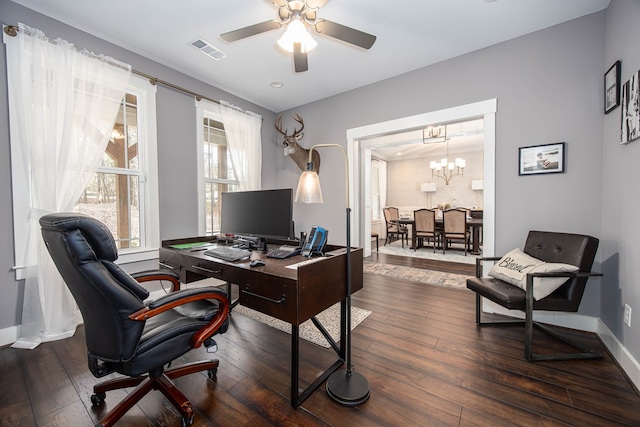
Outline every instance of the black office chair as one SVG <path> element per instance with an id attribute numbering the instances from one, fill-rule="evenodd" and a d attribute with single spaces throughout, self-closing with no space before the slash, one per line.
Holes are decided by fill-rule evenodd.
<path id="1" fill-rule="evenodd" d="M 501 257 L 476 258 L 476 277 L 467 279 L 466 284 L 469 289 L 476 293 L 476 323 L 480 326 L 494 326 L 520 324 L 525 323 L 525 358 L 529 361 L 601 359 L 602 355 L 576 343 L 558 330 L 549 327 L 533 320 L 533 311 L 538 310 L 562 312 L 577 312 L 581 301 L 588 278 L 599 274 L 590 272 L 600 240 L 590 236 L 566 233 L 539 231 L 530 231 L 523 249 L 524 254 L 548 263 L 563 263 L 578 267 L 578 272 L 554 273 L 528 273 L 526 277 L 526 290 L 492 277 L 482 277 L 482 263 L 487 260 L 494 261 L 500 260 Z M 538 354 L 533 352 L 533 326 L 581 351 L 572 353 Z M 519 310 L 525 313 L 525 321 L 503 321 L 487 322 L 481 320 L 482 304 L 482 296 L 510 310 Z M 546 297 L 535 300 L 533 289 L 535 277 L 555 277 L 566 278 L 566 282 Z"/>
<path id="2" fill-rule="evenodd" d="M 143 272 L 133 276 L 126 273 L 115 264 L 117 249 L 112 235 L 106 226 L 97 220 L 80 214 L 70 213 L 53 213 L 40 218 L 43 239 L 54 262 L 76 301 L 83 316 L 90 372 L 97 378 L 116 372 L 126 376 L 109 380 L 95 386 L 91 400 L 94 405 L 100 405 L 106 397 L 106 391 L 129 387 L 136 387 L 100 421 L 100 426 L 111 426 L 152 389 L 160 390 L 181 414 L 183 427 L 193 422 L 193 407 L 187 399 L 170 380 L 206 369 L 210 378 L 216 377 L 218 360 L 202 361 L 165 369 L 165 365 L 196 347 L 216 345 L 211 336 L 225 332 L 228 326 L 229 305 L 227 294 L 213 287 L 180 290 L 179 275 L 169 270 L 158 270 Z M 151 280 L 169 280 L 172 284 L 172 291 L 154 300 L 145 302 L 150 293 L 137 283 Z"/>

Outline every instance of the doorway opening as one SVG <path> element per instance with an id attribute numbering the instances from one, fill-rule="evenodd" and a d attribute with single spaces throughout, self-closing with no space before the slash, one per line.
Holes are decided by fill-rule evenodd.
<path id="1" fill-rule="evenodd" d="M 405 132 L 421 131 L 429 126 L 468 121 L 477 119 L 481 119 L 484 136 L 483 151 L 483 231 L 483 255 L 492 257 L 494 250 L 495 208 L 495 114 L 497 110 L 497 99 L 491 99 L 479 102 L 365 126 L 347 130 L 347 136 L 349 159 L 351 165 L 350 174 L 350 183 L 351 205 L 353 209 L 352 240 L 364 248 L 364 257 L 371 256 L 371 221 L 372 217 L 371 178 L 371 171 L 372 150 L 389 144 L 384 137 Z"/>

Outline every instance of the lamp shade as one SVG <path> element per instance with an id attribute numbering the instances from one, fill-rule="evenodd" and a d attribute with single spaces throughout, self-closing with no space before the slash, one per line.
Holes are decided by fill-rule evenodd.
<path id="1" fill-rule="evenodd" d="M 421 186 L 421 191 L 424 192 L 436 192 L 437 190 L 437 183 L 428 182 L 426 183 L 422 183 Z"/>
<path id="2" fill-rule="evenodd" d="M 308 170 L 301 173 L 294 200 L 298 203 L 323 203 L 321 188 L 318 174 L 312 170 Z"/>
<path id="3" fill-rule="evenodd" d="M 471 183 L 471 189 L 475 191 L 483 190 L 483 180 L 472 180 Z"/>
<path id="4" fill-rule="evenodd" d="M 277 42 L 279 46 L 289 52 L 294 52 L 294 43 L 301 43 L 301 47 L 302 53 L 307 53 L 316 47 L 317 43 L 306 30 L 303 23 L 298 18 L 289 23 L 285 32 Z"/>

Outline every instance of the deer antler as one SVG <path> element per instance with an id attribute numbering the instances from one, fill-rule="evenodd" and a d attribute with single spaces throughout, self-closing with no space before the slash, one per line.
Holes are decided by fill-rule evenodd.
<path id="1" fill-rule="evenodd" d="M 293 133 L 289 134 L 287 129 L 282 130 L 282 125 L 283 115 L 276 118 L 274 125 L 275 129 L 284 137 L 283 145 L 289 148 L 285 148 L 285 155 L 290 157 L 298 166 L 302 171 L 306 170 L 306 163 L 308 160 L 309 150 L 299 145 L 298 142 L 303 138 L 304 122 L 301 116 L 297 113 L 292 116 L 292 118 L 301 125 L 299 129 L 294 128 Z M 319 172 L 320 164 L 320 157 L 318 152 L 314 150 L 312 154 L 312 159 L 317 172 Z"/>
<path id="2" fill-rule="evenodd" d="M 302 118 L 296 113 L 292 118 L 301 125 L 300 129 L 295 129 L 291 135 L 288 134 L 288 129 L 282 130 L 282 124 L 283 116 L 279 116 L 276 120 L 274 126 L 277 131 L 284 136 L 283 145 L 287 146 L 296 142 L 303 138 L 304 134 L 303 132 L 304 128 L 304 123 Z"/>

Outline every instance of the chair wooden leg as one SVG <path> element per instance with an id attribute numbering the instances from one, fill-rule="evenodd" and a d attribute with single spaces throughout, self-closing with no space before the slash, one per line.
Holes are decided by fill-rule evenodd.
<path id="1" fill-rule="evenodd" d="M 206 370 L 214 370 L 218 368 L 219 362 L 214 360 L 192 362 L 169 369 L 156 377 L 145 376 L 129 378 L 130 377 L 112 379 L 101 383 L 94 386 L 94 394 L 100 394 L 112 390 L 138 386 L 120 402 L 100 421 L 99 426 L 107 427 L 112 426 L 130 409 L 150 391 L 156 389 L 163 393 L 180 413 L 184 420 L 193 419 L 193 407 L 181 391 L 177 389 L 171 380 L 179 377 Z"/>

